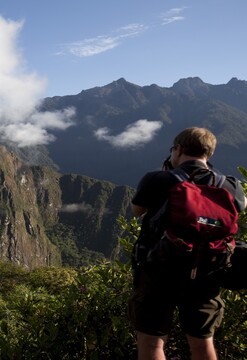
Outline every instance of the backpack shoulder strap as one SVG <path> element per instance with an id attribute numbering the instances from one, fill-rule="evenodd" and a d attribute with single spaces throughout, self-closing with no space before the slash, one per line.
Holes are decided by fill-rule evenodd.
<path id="1" fill-rule="evenodd" d="M 215 186 L 219 188 L 221 188 L 223 184 L 226 179 L 226 176 L 224 175 L 219 174 L 215 173 Z"/>
<path id="2" fill-rule="evenodd" d="M 186 173 L 183 169 L 178 167 L 179 168 L 176 168 L 168 171 L 177 178 L 180 182 L 184 181 L 188 181 L 190 177 L 190 175 Z"/>
<path id="3" fill-rule="evenodd" d="M 168 171 L 175 176 L 180 182 L 184 181 L 193 182 L 200 180 L 209 175 L 211 175 L 208 185 L 217 186 L 215 187 L 221 188 L 226 178 L 226 176 L 221 174 L 219 174 L 210 169 L 206 168 L 199 168 L 197 169 L 189 175 L 188 173 L 181 168 L 180 169 L 179 167 Z"/>

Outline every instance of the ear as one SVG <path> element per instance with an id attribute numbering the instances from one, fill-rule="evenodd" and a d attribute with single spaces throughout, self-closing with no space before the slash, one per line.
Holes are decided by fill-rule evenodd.
<path id="1" fill-rule="evenodd" d="M 175 147 L 177 147 L 178 155 L 179 156 L 183 155 L 183 147 L 179 144 Z"/>

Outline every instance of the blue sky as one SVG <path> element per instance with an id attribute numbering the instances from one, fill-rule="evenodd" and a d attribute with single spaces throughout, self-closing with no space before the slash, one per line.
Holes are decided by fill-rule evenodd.
<path id="1" fill-rule="evenodd" d="M 70 95 L 95 86 L 102 86 L 123 77 L 128 81 L 142 86 L 154 83 L 163 87 L 170 87 L 181 78 L 198 76 L 205 82 L 213 84 L 227 83 L 233 76 L 247 81 L 247 51 L 246 47 L 247 25 L 246 17 L 247 11 L 247 0 L 187 0 L 183 1 L 169 0 L 54 0 L 2 0 L 0 6 L 0 14 L 3 21 L 15 28 L 7 40 L 12 48 L 12 55 L 1 45 L 7 26 L 1 26 L 0 51 L 2 57 L 9 61 L 13 61 L 12 57 L 16 57 L 12 75 L 20 74 L 35 75 L 37 81 L 44 82 L 40 96 Z"/>
<path id="2" fill-rule="evenodd" d="M 36 110 L 40 100 L 48 96 L 73 95 L 96 86 L 104 86 L 122 77 L 130 82 L 141 86 L 155 84 L 164 87 L 170 87 L 181 78 L 199 76 L 205 83 L 216 84 L 227 83 L 233 76 L 241 80 L 247 80 L 247 49 L 246 45 L 247 27 L 247 0 L 118 0 L 2 0 L 0 4 L 0 135 L 2 139 L 17 143 L 20 147 L 45 144 L 55 140 L 51 129 L 65 130 L 74 124 L 75 109 L 70 108 L 54 113 L 40 113 Z M 111 136 L 109 129 L 98 129 L 94 135 L 100 140 L 111 142 L 113 146 L 120 143 L 122 147 L 132 144 L 137 135 L 141 144 L 149 142 L 161 127 L 159 123 L 152 123 L 146 119 L 136 119 L 136 122 L 115 137 Z"/>

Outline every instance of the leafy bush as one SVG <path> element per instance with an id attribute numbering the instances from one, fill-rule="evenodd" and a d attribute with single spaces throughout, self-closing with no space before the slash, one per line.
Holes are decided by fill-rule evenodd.
<path id="1" fill-rule="evenodd" d="M 245 360 L 247 359 L 246 355 L 247 347 L 246 341 L 247 337 L 247 291 L 235 292 L 224 290 L 222 294 L 225 304 L 225 314 L 223 322 L 216 335 L 215 341 L 219 356 L 220 359 Z"/>
<path id="2" fill-rule="evenodd" d="M 131 274 L 129 266 L 119 263 L 104 262 L 100 264 L 78 270 L 54 268 L 43 268 L 32 270 L 21 285 L 19 280 L 12 284 L 12 290 L 7 293 L 1 293 L 0 304 L 0 340 L 1 358 L 8 360 L 17 359 L 100 359 L 119 359 L 129 357 L 135 350 L 133 345 L 134 339 L 127 317 L 127 300 L 130 294 Z M 23 268 L 19 268 L 21 274 Z"/>

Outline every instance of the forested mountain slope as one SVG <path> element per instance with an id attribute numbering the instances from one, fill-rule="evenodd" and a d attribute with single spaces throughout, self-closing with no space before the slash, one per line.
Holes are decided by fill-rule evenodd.
<path id="1" fill-rule="evenodd" d="M 119 215 L 130 217 L 130 200 L 133 195 L 134 190 L 127 186 L 119 186 L 109 182 L 95 179 L 85 176 L 69 174 L 62 174 L 47 166 L 29 166 L 22 162 L 13 152 L 9 152 L 5 147 L 0 147 L 0 243 L 1 249 L 0 258 L 12 261 L 30 268 L 43 265 L 67 264 L 79 265 L 84 261 L 101 256 L 109 257 L 116 245 L 121 231 L 117 224 L 116 219 Z"/>

